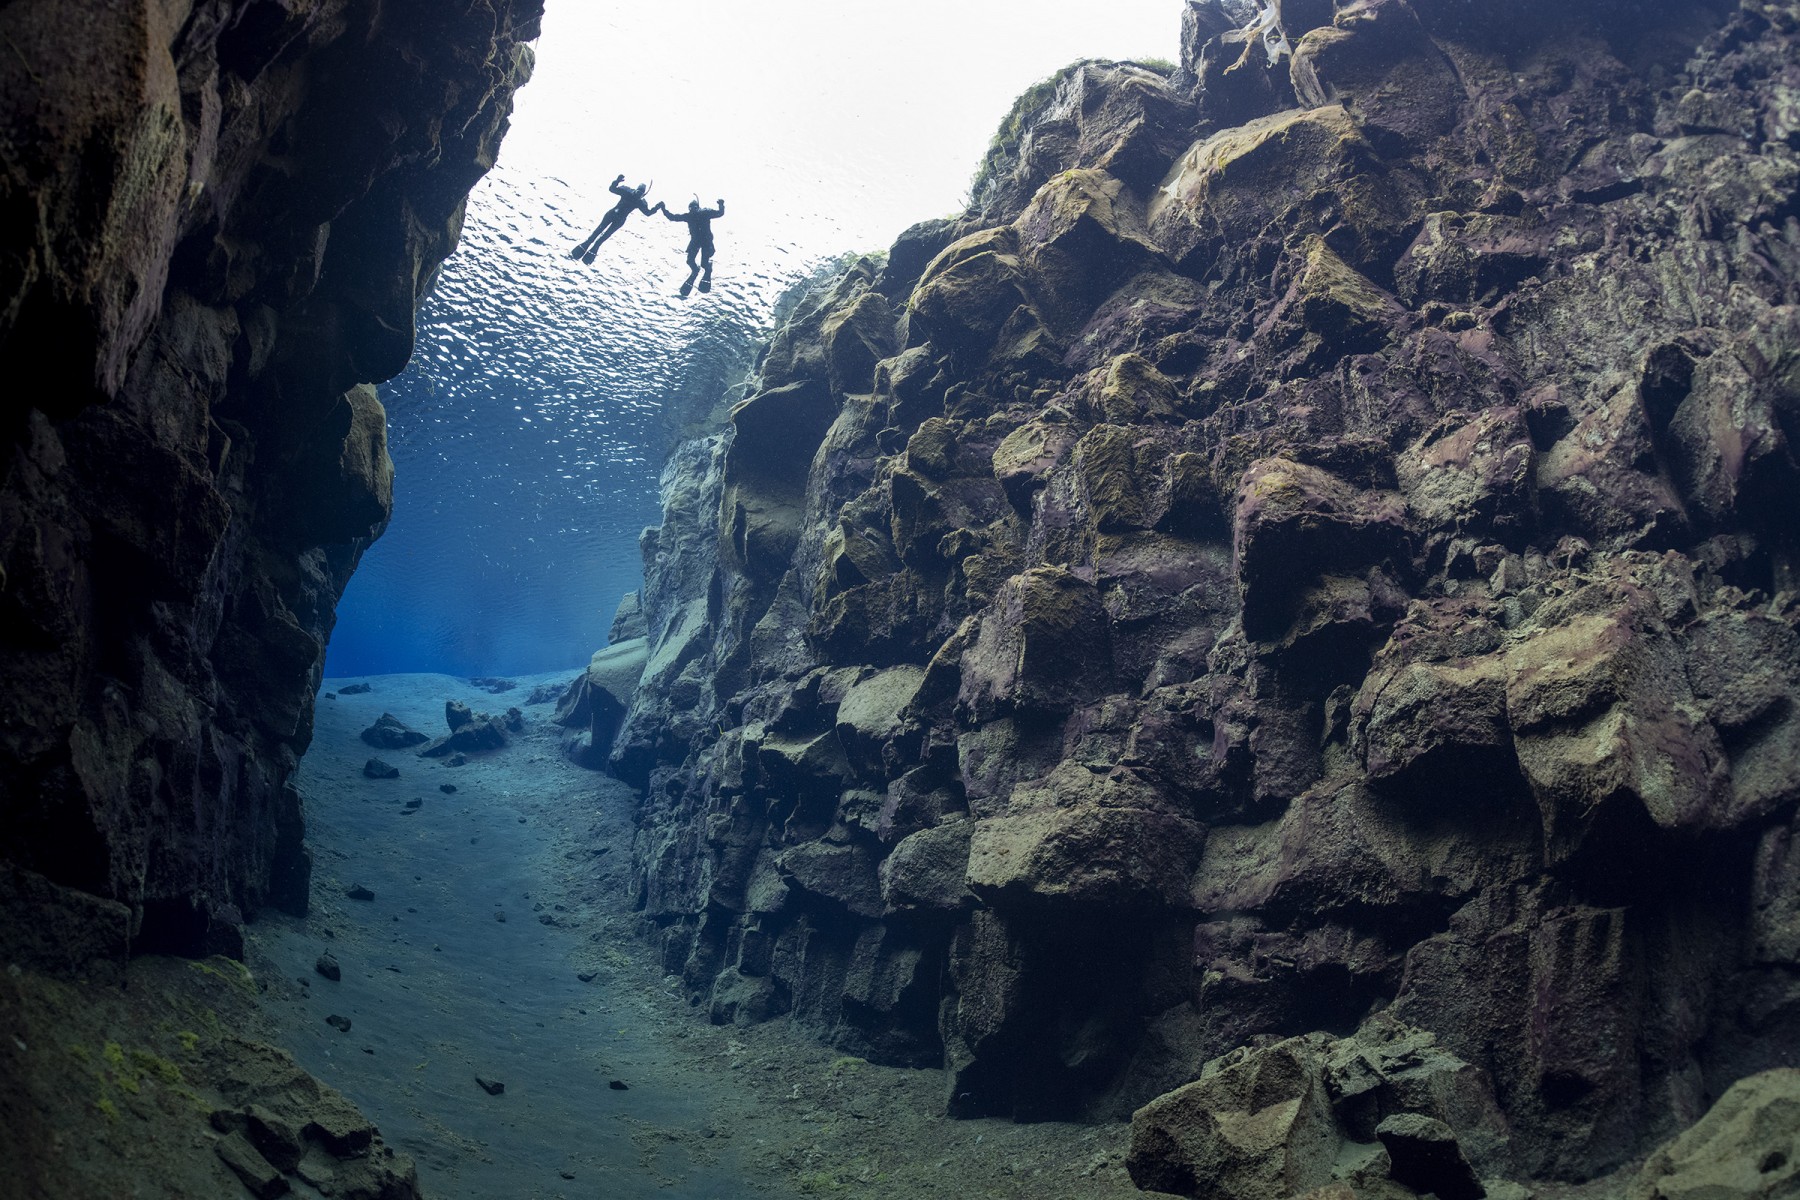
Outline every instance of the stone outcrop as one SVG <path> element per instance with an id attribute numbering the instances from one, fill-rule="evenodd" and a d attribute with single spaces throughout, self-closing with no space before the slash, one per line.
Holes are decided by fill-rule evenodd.
<path id="1" fill-rule="evenodd" d="M 1735 1082 L 1696 1125 L 1650 1155 L 1638 1172 L 1629 1194 L 1632 1200 L 1695 1200 L 1702 1196 L 1749 1200 L 1790 1194 L 1800 1183 L 1800 1071 L 1781 1067 Z"/>
<path id="2" fill-rule="evenodd" d="M 0 10 L 0 147 L 0 374 L 8 379 L 0 439 L 0 854 L 53 889 L 126 905 L 135 949 L 233 950 L 241 918 L 268 904 L 303 911 L 310 867 L 292 772 L 310 737 L 311 710 L 335 603 L 362 550 L 387 524 L 393 479 L 375 384 L 401 371 L 411 351 L 414 306 L 458 236 L 464 196 L 491 164 L 542 13 L 538 0 L 376 3 L 371 0 L 184 0 L 160 4 L 20 0 Z"/>
<path id="3" fill-rule="evenodd" d="M 614 769 L 644 789 L 635 865 L 645 928 L 714 1021 L 792 1018 L 854 1054 L 949 1067 L 951 1112 L 1037 1118 L 1165 1112 L 1250 1070 L 1241 1047 L 1310 1047 L 1266 1098 L 1249 1079 L 1166 1135 L 1184 1146 L 1242 1115 L 1244 1138 L 1292 1148 L 1273 1183 L 1247 1164 L 1243 1195 L 1308 1187 L 1476 1189 L 1476 1178 L 1584 1180 L 1621 1166 L 1700 1117 L 1727 1088 L 1799 1051 L 1800 607 L 1793 589 L 1800 480 L 1799 10 L 1788 0 L 1691 0 L 1638 19 L 1601 0 L 1485 6 L 1454 0 L 1285 0 L 1273 6 L 1292 53 L 1273 58 L 1223 4 L 1189 0 L 1183 63 L 1171 78 L 1133 64 L 1083 63 L 1025 97 L 997 138 L 966 215 L 920 225 L 800 299 L 723 429 L 680 448 L 664 476 L 665 523 L 645 536 L 646 669 L 613 748 Z M 1383 1023 L 1429 1041 L 1485 1101 L 1452 1113 L 1424 1094 L 1364 1105 L 1319 1063 Z M 1154 1186 L 1218 1195 L 1236 1133 Z M 1346 1146 L 1381 1169 L 1332 1173 Z"/>
<path id="4" fill-rule="evenodd" d="M 570 732 L 563 742 L 564 755 L 581 765 L 597 770 L 605 767 L 626 710 L 626 704 L 640 678 L 646 656 L 646 642 L 641 633 L 617 641 L 593 654 L 586 670 L 561 692 L 553 720 Z M 614 631 L 629 631 L 630 623 L 615 619 Z"/>
<path id="5" fill-rule="evenodd" d="M 1439 1048 L 1432 1036 L 1389 1020 L 1377 1020 L 1352 1039 L 1312 1034 L 1256 1049 L 1240 1049 L 1207 1064 L 1198 1080 L 1154 1100 L 1134 1114 L 1128 1169 L 1139 1187 L 1162 1192 L 1216 1196 L 1224 1200 L 1279 1200 L 1339 1183 L 1382 1196 L 1387 1179 L 1446 1200 L 1479 1200 L 1487 1192 L 1469 1158 L 1490 1168 L 1506 1161 L 1503 1121 L 1480 1070 Z"/>

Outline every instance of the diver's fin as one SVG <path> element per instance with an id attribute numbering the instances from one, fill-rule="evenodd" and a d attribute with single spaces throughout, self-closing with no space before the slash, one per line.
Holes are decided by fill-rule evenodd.
<path id="1" fill-rule="evenodd" d="M 587 249 L 581 257 L 581 261 L 586 265 L 591 265 L 595 262 L 598 246 Z"/>
<path id="2" fill-rule="evenodd" d="M 698 285 L 699 291 L 705 293 L 710 291 L 712 285 L 710 280 L 702 280 Z"/>

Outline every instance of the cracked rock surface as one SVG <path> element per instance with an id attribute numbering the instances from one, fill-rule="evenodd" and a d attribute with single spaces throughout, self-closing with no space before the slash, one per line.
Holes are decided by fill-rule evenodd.
<path id="1" fill-rule="evenodd" d="M 1635 1161 L 1800 1047 L 1791 854 L 1800 805 L 1800 12 L 1791 2 L 1659 5 L 1654 21 L 1598 1 L 1476 6 L 1455 0 L 1278 3 L 1293 54 L 1270 64 L 1216 4 L 1189 0 L 1183 63 L 1171 78 L 1133 64 L 1081 63 L 1030 95 L 1001 131 L 966 211 L 819 282 L 768 344 L 750 394 L 714 435 L 681 447 L 665 476 L 665 519 L 646 539 L 644 679 L 614 741 L 614 769 L 643 790 L 634 868 L 645 930 L 716 1022 L 787 1017 L 842 1049 L 890 1063 L 944 1064 L 947 1108 L 960 1116 L 1119 1118 L 1240 1070 L 1230 1055 L 1312 1045 L 1270 1102 L 1298 1105 L 1278 1122 L 1260 1101 L 1244 1190 L 1212 1192 L 1187 1133 L 1133 1149 L 1156 1187 L 1230 1194 L 1394 1186 L 1377 1129 L 1467 1195 L 1484 1179 L 1584 1181 Z M 1426 1040 L 1481 1102 L 1349 1109 L 1316 1059 L 1393 1025 Z"/>

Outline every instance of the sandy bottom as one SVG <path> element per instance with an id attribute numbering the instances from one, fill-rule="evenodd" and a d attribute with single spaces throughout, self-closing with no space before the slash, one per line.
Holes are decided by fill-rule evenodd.
<path id="1" fill-rule="evenodd" d="M 752 1028 L 715 1028 L 689 1006 L 634 930 L 627 884 L 633 795 L 626 785 L 563 760 L 550 704 L 523 704 L 537 684 L 567 682 L 573 672 L 516 679 L 516 689 L 493 695 L 451 676 L 373 676 L 370 693 L 342 695 L 343 680 L 327 681 L 300 781 L 315 860 L 312 915 L 304 921 L 268 917 L 251 928 L 251 961 L 276 1038 L 309 1070 L 347 1094 L 378 1124 L 389 1143 L 415 1157 L 427 1194 L 442 1198 L 803 1196 L 1039 1198 L 1137 1196 L 1123 1170 L 1125 1127 L 953 1122 L 942 1116 L 942 1073 L 886 1068 L 836 1054 L 777 1022 Z M 452 698 L 493 714 L 521 705 L 527 728 L 506 747 L 456 765 L 365 745 L 358 734 L 385 712 L 434 737 L 445 732 L 444 704 Z M 400 767 L 399 779 L 369 780 L 361 768 L 374 755 Z M 342 978 L 334 983 L 314 971 L 321 953 L 336 958 Z M 505 1085 L 492 1095 L 477 1080 Z"/>

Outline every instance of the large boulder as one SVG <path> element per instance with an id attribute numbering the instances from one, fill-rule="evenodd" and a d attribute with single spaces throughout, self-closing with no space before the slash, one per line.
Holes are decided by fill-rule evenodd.
<path id="1" fill-rule="evenodd" d="M 1284 1200 L 1335 1184 L 1350 1185 L 1350 1195 L 1394 1193 L 1384 1184 L 1388 1176 L 1410 1186 L 1437 1185 L 1439 1196 L 1479 1200 L 1485 1191 L 1468 1162 L 1459 1129 L 1474 1135 L 1481 1164 L 1491 1170 L 1504 1164 L 1504 1145 L 1491 1140 L 1499 1118 L 1483 1075 L 1437 1045 L 1431 1035 L 1378 1016 L 1349 1038 L 1336 1039 L 1319 1032 L 1228 1054 L 1204 1064 L 1198 1080 L 1157 1098 L 1133 1113 L 1127 1168 L 1140 1188 L 1188 1196 L 1248 1200 Z"/>
<path id="2" fill-rule="evenodd" d="M 1063 567 L 1041 567 L 1009 579 L 980 623 L 976 639 L 963 656 L 960 703 L 982 717 L 1010 712 L 1049 713 L 1068 711 L 1079 694 L 1111 676 L 1107 621 L 1094 583 Z"/>
<path id="3" fill-rule="evenodd" d="M 594 653 L 585 671 L 569 684 L 559 701 L 553 721 L 571 732 L 563 741 L 563 753 L 578 764 L 595 770 L 604 769 L 648 658 L 646 638 L 635 637 L 613 643 Z"/>
<path id="4" fill-rule="evenodd" d="M 399 749 L 421 744 L 429 740 L 428 735 L 410 728 L 391 714 L 384 712 L 379 719 L 360 733 L 361 740 L 372 746 L 383 749 Z"/>
<path id="5" fill-rule="evenodd" d="M 1175 164 L 1149 201 L 1147 218 L 1150 235 L 1182 272 L 1202 275 L 1221 246 L 1258 235 L 1270 221 L 1269 197 L 1297 210 L 1313 194 L 1329 189 L 1356 169 L 1370 151 L 1354 121 L 1341 105 L 1331 104 L 1316 108 L 1291 110 L 1221 130 L 1194 144 Z"/>
<path id="6" fill-rule="evenodd" d="M 1293 1039 L 1259 1051 L 1208 1063 L 1199 1080 L 1151 1102 L 1133 1114 L 1127 1169 L 1139 1188 L 1188 1196 L 1218 1197 L 1222 1200 L 1283 1200 L 1331 1182 L 1340 1147 L 1319 1055 L 1324 1039 Z"/>
<path id="7" fill-rule="evenodd" d="M 1233 513 L 1233 553 L 1242 596 L 1242 616 L 1245 633 L 1262 640 L 1279 634 L 1294 616 L 1302 587 L 1321 574 L 1406 558 L 1412 538 L 1403 498 L 1392 492 L 1359 489 L 1324 469 L 1288 459 L 1264 459 L 1253 464 L 1238 484 Z"/>
<path id="8" fill-rule="evenodd" d="M 1800 1190 L 1800 1070 L 1780 1067 L 1735 1082 L 1692 1127 L 1652 1153 L 1640 1168 L 1628 1191 L 1629 1200 L 1774 1200 Z"/>
<path id="9" fill-rule="evenodd" d="M 1353 0 L 1338 7 L 1331 24 L 1305 31 L 1294 46 L 1290 74 L 1297 99 L 1307 105 L 1343 104 L 1371 140 L 1398 143 L 1393 149 L 1402 149 L 1448 133 L 1457 123 L 1464 91 L 1452 62 L 1432 40 L 1407 0 Z"/>
<path id="10" fill-rule="evenodd" d="M 967 881 L 969 889 L 991 906 L 1056 905 L 1092 911 L 1187 906 L 1187 880 L 1204 842 L 1204 830 L 1196 824 L 1170 815 L 1139 810 L 1085 807 L 1034 810 L 975 822 L 970 841 Z"/>

